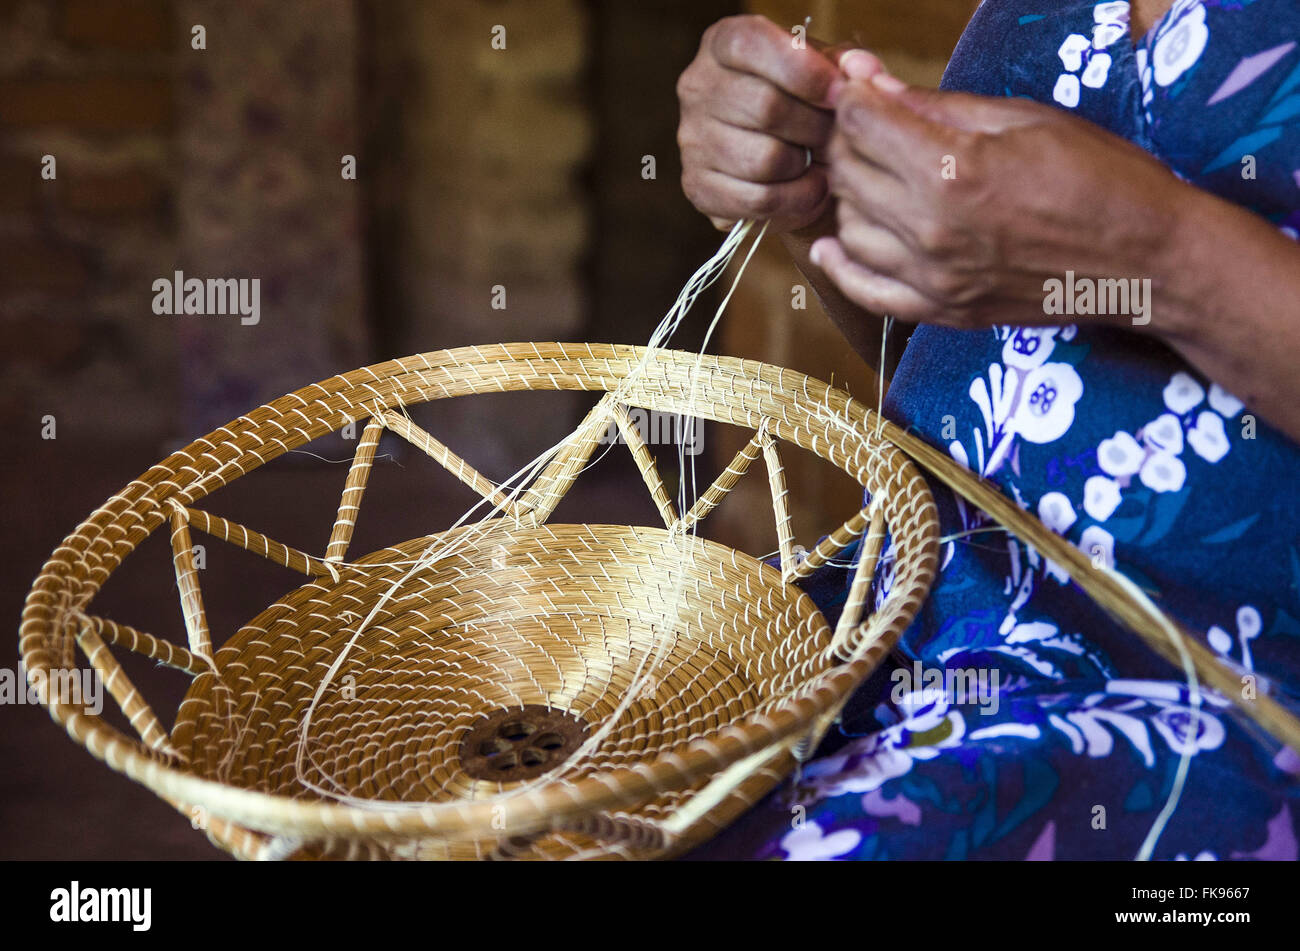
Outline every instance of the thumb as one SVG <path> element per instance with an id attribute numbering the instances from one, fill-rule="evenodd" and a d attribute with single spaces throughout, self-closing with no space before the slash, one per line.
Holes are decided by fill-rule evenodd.
<path id="1" fill-rule="evenodd" d="M 877 56 L 854 43 L 847 42 L 832 45 L 810 38 L 809 43 L 824 57 L 839 68 L 844 77 L 832 83 L 827 94 L 827 104 L 834 109 L 845 80 L 866 80 L 878 73 L 886 71 L 884 65 Z"/>

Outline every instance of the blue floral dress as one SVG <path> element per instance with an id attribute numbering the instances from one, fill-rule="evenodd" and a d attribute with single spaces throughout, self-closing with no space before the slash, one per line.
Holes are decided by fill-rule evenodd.
<path id="1" fill-rule="evenodd" d="M 1070 858 L 1133 858 L 1150 837 L 1156 859 L 1296 859 L 1300 825 L 1300 760 L 1211 693 L 1195 712 L 1182 674 L 1109 619 L 1053 564 L 936 484 L 945 540 L 934 593 L 891 661 L 856 694 L 841 722 L 799 774 L 695 855 L 701 858 Z M 886 414 L 981 474 L 1101 564 L 1116 568 L 1201 636 L 1225 665 L 1300 710 L 1300 449 L 1155 339 L 1120 329 L 1117 324 L 967 331 L 921 325 L 912 336 L 890 392 Z M 1300 5 L 1282 0 L 1179 0 L 1138 44 L 1130 39 L 1128 3 L 986 0 L 969 25 L 944 76 L 944 88 L 1052 102 L 1139 144 L 1188 181 L 1265 216 L 1292 237 L 1300 230 Z M 825 570 L 808 589 L 833 622 L 845 597 L 846 573 Z M 1186 753 L 1190 764 L 1174 813 L 1158 836 L 1151 834 Z"/>

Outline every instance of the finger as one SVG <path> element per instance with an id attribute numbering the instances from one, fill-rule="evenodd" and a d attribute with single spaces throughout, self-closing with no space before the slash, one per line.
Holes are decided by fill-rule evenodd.
<path id="1" fill-rule="evenodd" d="M 827 151 L 830 164 L 829 182 L 833 193 L 876 217 L 896 218 L 903 213 L 908 194 L 908 186 L 895 172 L 881 167 L 863 158 L 842 135 L 834 135 Z"/>
<path id="2" fill-rule="evenodd" d="M 852 82 L 846 85 L 839 97 L 836 114 L 836 126 L 856 152 L 865 159 L 907 180 L 918 168 L 937 169 L 944 155 L 950 153 L 953 133 L 950 127 L 932 121 L 912 110 L 897 97 L 882 90 L 878 84 L 885 80 L 897 81 L 887 74 L 879 74 L 869 82 Z"/>
<path id="3" fill-rule="evenodd" d="M 902 240 L 906 238 L 911 225 L 913 200 L 909 184 L 902 181 L 893 173 L 884 170 L 864 160 L 837 135 L 829 149 L 831 160 L 828 172 L 828 186 L 833 196 L 839 200 L 841 214 L 855 213 L 892 232 Z"/>
<path id="4" fill-rule="evenodd" d="M 885 67 L 879 58 L 870 52 L 849 44 L 845 44 L 824 52 L 839 68 L 842 75 L 833 82 L 828 92 L 828 100 L 831 107 L 835 107 L 844 88 L 850 80 L 869 80 L 875 75 L 885 71 Z"/>
<path id="5" fill-rule="evenodd" d="M 682 154 L 683 162 L 693 162 L 745 181 L 760 183 L 772 183 L 792 180 L 803 174 L 809 166 L 809 152 L 806 148 L 792 145 L 776 137 L 719 122 L 705 124 L 698 132 L 700 141 L 683 143 Z"/>
<path id="6" fill-rule="evenodd" d="M 865 50 L 858 48 L 851 48 L 844 51 L 836 61 L 841 71 L 851 80 L 868 80 L 879 73 L 885 72 L 884 64 L 877 56 Z"/>
<path id="7" fill-rule="evenodd" d="M 829 139 L 834 125 L 833 113 L 812 107 L 757 76 L 726 70 L 719 79 L 720 90 L 711 108 L 711 113 L 717 118 L 731 125 L 777 136 L 791 144 L 814 148 L 822 148 Z"/>
<path id="8" fill-rule="evenodd" d="M 794 97 L 807 103 L 829 107 L 828 91 L 840 73 L 833 62 L 811 47 L 797 48 L 793 33 L 760 16 L 740 16 L 721 21 L 711 28 L 709 40 L 711 51 L 717 61 L 728 68 L 762 77 Z"/>
<path id="9" fill-rule="evenodd" d="M 812 262 L 824 271 L 846 297 L 869 311 L 911 321 L 922 320 L 935 314 L 938 309 L 935 303 L 903 282 L 875 273 L 852 260 L 839 240 L 831 237 L 822 237 L 815 242 L 810 250 Z"/>
<path id="10" fill-rule="evenodd" d="M 731 220 L 747 219 L 770 220 L 780 226 L 805 224 L 819 216 L 829 200 L 824 174 L 815 168 L 794 181 L 762 184 L 740 180 L 712 169 L 693 169 L 683 174 L 687 196 L 707 196 L 699 199 L 692 197 L 692 202 L 709 217 Z"/>
<path id="11" fill-rule="evenodd" d="M 867 269 L 888 277 L 905 279 L 910 270 L 914 256 L 904 241 L 890 230 L 865 218 L 845 202 L 840 202 L 837 208 L 838 229 L 836 235 L 848 255 Z"/>

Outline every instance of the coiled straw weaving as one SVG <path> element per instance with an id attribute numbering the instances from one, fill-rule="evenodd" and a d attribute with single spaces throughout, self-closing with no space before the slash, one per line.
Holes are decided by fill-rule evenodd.
<path id="1" fill-rule="evenodd" d="M 835 719 L 843 702 L 890 650 L 928 592 L 936 564 L 938 518 L 924 479 L 895 441 L 905 437 L 845 394 L 795 372 L 747 361 L 625 346 L 528 343 L 440 351 L 375 365 L 324 381 L 270 403 L 176 452 L 111 498 L 58 547 L 33 585 L 22 617 L 21 652 L 33 680 L 83 662 L 98 671 L 137 735 L 129 736 L 41 688 L 41 700 L 72 737 L 99 758 L 202 822 L 213 843 L 247 858 L 497 858 L 652 857 L 676 854 L 709 837 L 788 773 Z M 543 389 L 601 392 L 583 423 L 521 490 L 508 495 L 408 417 L 404 407 L 454 396 Z M 309 555 L 203 508 L 206 495 L 281 455 L 353 422 L 361 431 L 326 551 Z M 385 430 L 409 441 L 482 495 L 492 507 L 489 517 L 359 556 L 349 548 L 378 441 Z M 684 513 L 677 511 L 647 446 L 629 421 L 629 408 L 688 414 L 750 431 L 750 441 Z M 301 573 L 306 580 L 226 639 L 210 632 L 192 552 L 194 532 L 213 536 Z M 548 517 L 591 458 L 611 421 L 621 429 L 664 526 L 552 524 Z M 92 599 L 125 558 L 154 531 L 170 532 L 185 645 L 95 614 Z M 794 543 L 781 455 L 808 450 L 857 479 L 872 500 L 805 555 Z M 766 479 L 771 491 L 779 568 L 693 534 L 693 529 L 742 478 Z M 135 651 L 194 679 L 174 725 L 168 730 L 116 661 L 115 651 Z M 844 615 L 834 630 L 796 583 L 861 537 L 865 540 Z M 889 571 L 876 572 L 886 533 L 892 541 Z"/>

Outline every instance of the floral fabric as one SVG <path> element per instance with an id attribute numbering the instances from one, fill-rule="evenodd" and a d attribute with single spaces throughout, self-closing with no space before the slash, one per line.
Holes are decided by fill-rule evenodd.
<path id="1" fill-rule="evenodd" d="M 892 661 L 855 695 L 840 724 L 798 775 L 697 854 L 701 858 L 1133 858 L 1150 836 L 1157 859 L 1296 859 L 1300 834 L 1300 757 L 1273 742 L 1223 698 L 1206 693 L 1197 712 L 1183 676 L 1098 610 L 1061 569 L 934 484 L 942 520 L 941 572 L 931 597 Z M 1188 626 L 1244 681 L 1300 710 L 1300 449 L 1158 341 L 1114 322 L 967 332 L 923 325 L 914 332 L 890 392 L 886 413 L 983 476 L 1104 567 L 1117 569 Z M 985 0 L 963 37 L 944 78 L 945 88 L 1053 102 L 1143 146 L 1187 181 L 1258 212 L 1295 239 L 1300 228 L 1300 5 L 1279 0 L 1179 0 L 1138 44 L 1130 39 L 1128 3 Z M 846 571 L 825 570 L 808 588 L 832 622 L 845 598 Z M 1174 786 L 1183 754 L 1191 761 L 1173 816 L 1157 837 L 1150 833 Z"/>

